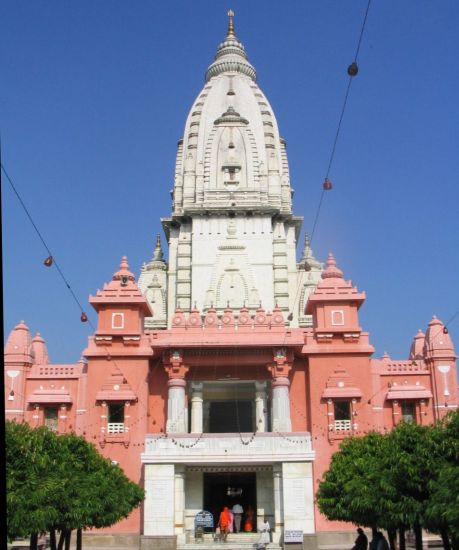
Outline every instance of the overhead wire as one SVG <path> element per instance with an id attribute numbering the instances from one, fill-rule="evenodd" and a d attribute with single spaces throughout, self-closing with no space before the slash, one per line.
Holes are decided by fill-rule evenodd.
<path id="1" fill-rule="evenodd" d="M 325 174 L 325 176 L 321 191 L 318 205 L 315 213 L 311 231 L 309 234 L 309 245 L 312 246 L 313 239 L 315 234 L 324 199 L 325 193 L 331 190 L 333 186 L 329 178 L 334 159 L 338 141 L 349 96 L 352 82 L 358 71 L 358 67 L 357 63 L 371 3 L 371 0 L 368 0 L 363 19 L 352 63 L 349 65 L 347 70 L 349 77 L 338 121 Z M 293 308 L 297 308 L 297 301 L 300 290 L 300 285 L 298 285 L 294 299 L 292 303 Z M 307 264 L 304 265 L 306 270 Z"/>
<path id="2" fill-rule="evenodd" d="M 44 262 L 47 267 L 51 267 L 51 265 L 55 265 L 56 268 L 66 287 L 80 310 L 81 314 L 80 318 L 82 322 L 88 322 L 92 329 L 95 330 L 95 329 L 84 310 L 84 309 L 60 266 L 56 260 L 43 236 L 33 218 L 29 210 L 25 204 L 7 171 L 2 161 L 1 164 L 1 169 L 6 177 L 12 189 L 24 211 L 39 238 L 47 252 L 48 256 Z"/>
<path id="3" fill-rule="evenodd" d="M 357 74 L 358 70 L 357 62 L 367 21 L 371 0 L 368 0 L 361 28 L 353 61 L 348 68 L 349 79 L 346 88 L 343 102 L 333 142 L 327 167 L 323 186 L 310 235 L 310 240 L 312 244 L 322 205 L 325 192 L 331 189 L 332 187 L 329 177 L 335 155 L 337 145 L 346 108 L 353 79 Z"/>

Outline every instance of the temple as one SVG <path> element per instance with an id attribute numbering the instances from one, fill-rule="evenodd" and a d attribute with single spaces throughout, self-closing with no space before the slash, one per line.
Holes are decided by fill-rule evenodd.
<path id="1" fill-rule="evenodd" d="M 191 548 L 195 545 L 195 517 L 205 509 L 216 519 L 223 506 L 243 506 L 241 545 L 266 517 L 272 526 L 272 549 L 282 544 L 285 532 L 300 531 L 309 548 L 320 548 L 327 534 L 349 532 L 353 538 L 353 525 L 326 521 L 314 504 L 317 485 L 343 438 L 390 429 L 403 419 L 428 425 L 458 406 L 456 356 L 447 328 L 434 315 L 425 332 L 417 332 L 406 359 L 372 358 L 374 348 L 359 322 L 359 312 L 366 295 L 345 278 L 332 253 L 323 264 L 315 258 L 307 237 L 297 256 L 302 217 L 294 215 L 286 145 L 269 102 L 257 83 L 256 72 L 235 32 L 231 12 L 228 31 L 205 75 L 205 84 L 191 107 L 177 151 L 171 213 L 161 220 L 168 246 L 167 261 L 158 235 L 152 258 L 143 264 L 137 282 L 125 256 L 110 281 L 88 299 L 98 314 L 98 325 L 79 361 L 73 364 L 52 364 L 42 336 L 33 337 L 23 320 L 10 332 L 5 348 L 5 392 L 6 418 L 82 435 L 147 490 L 142 507 L 100 535 L 141 550 Z M 253 508 L 253 523 L 246 529 L 246 511 Z"/>

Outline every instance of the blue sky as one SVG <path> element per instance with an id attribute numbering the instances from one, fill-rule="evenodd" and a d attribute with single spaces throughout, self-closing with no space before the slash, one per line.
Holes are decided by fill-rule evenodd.
<path id="1" fill-rule="evenodd" d="M 137 277 L 142 263 L 151 258 L 157 232 L 162 234 L 159 218 L 169 215 L 177 139 L 181 137 L 189 108 L 202 87 L 204 73 L 226 31 L 228 7 L 234 9 L 236 31 L 258 73 L 258 82 L 274 108 L 282 136 L 287 140 L 295 213 L 304 216 L 303 232 L 312 228 L 347 82 L 346 68 L 353 58 L 367 0 L 228 1 L 78 0 L 3 0 L 0 16 L 1 79 L 0 114 L 2 161 L 69 282 L 95 324 L 97 320 L 86 299 L 111 278 L 124 254 Z M 359 60 L 360 72 L 354 80 L 330 177 L 335 187 L 325 197 L 313 244 L 315 255 L 323 261 L 332 250 L 346 277 L 368 294 L 359 319 L 380 356 L 386 349 L 393 358 L 405 358 L 417 328 L 425 329 L 433 313 L 446 322 L 459 310 L 459 190 L 458 35 L 459 5 L 455 0 L 372 0 Z M 80 321 L 80 312 L 54 267 L 48 270 L 42 263 L 47 254 L 4 177 L 2 196 L 4 337 L 21 319 L 44 336 L 53 362 L 78 361 L 91 329 Z M 459 347 L 459 316 L 449 325 L 453 340 Z"/>

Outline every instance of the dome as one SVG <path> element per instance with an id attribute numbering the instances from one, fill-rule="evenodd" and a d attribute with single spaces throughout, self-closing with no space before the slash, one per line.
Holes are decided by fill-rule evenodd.
<path id="1" fill-rule="evenodd" d="M 291 193 L 285 142 L 281 139 L 276 119 L 270 104 L 256 82 L 256 71 L 249 62 L 244 46 L 235 35 L 231 12 L 227 36 L 217 49 L 214 62 L 208 67 L 204 86 L 192 106 L 186 121 L 183 139 L 179 141 L 176 164 L 173 201 L 173 214 L 181 215 L 208 210 L 259 210 L 263 212 L 291 214 Z"/>
<path id="2" fill-rule="evenodd" d="M 44 365 L 49 363 L 49 360 L 47 348 L 45 341 L 38 332 L 32 340 L 32 347 L 34 355 L 35 360 L 35 364 L 40 365 Z"/>
<path id="3" fill-rule="evenodd" d="M 445 358 L 456 358 L 454 347 L 451 338 L 442 321 L 434 315 L 429 323 L 425 336 L 424 349 L 424 354 L 432 357 Z"/>
<path id="4" fill-rule="evenodd" d="M 23 320 L 10 332 L 10 333 L 6 343 L 4 353 L 5 359 L 5 363 L 12 362 L 18 362 L 33 363 L 34 354 L 32 346 L 32 338 L 29 329 Z"/>

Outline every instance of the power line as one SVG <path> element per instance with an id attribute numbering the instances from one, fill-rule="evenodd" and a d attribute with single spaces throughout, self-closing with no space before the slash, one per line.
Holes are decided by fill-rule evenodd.
<path id="1" fill-rule="evenodd" d="M 44 264 L 48 267 L 50 267 L 54 264 L 65 285 L 81 312 L 81 316 L 80 318 L 82 322 L 88 322 L 92 329 L 95 330 L 95 328 L 85 312 L 84 309 L 62 270 L 52 253 L 42 234 L 38 228 L 29 211 L 21 197 L 17 189 L 7 171 L 3 163 L 1 163 L 1 169 L 5 175 L 12 189 L 23 209 L 30 222 L 48 254 L 48 257 L 44 260 Z"/>
<path id="2" fill-rule="evenodd" d="M 331 170 L 334 158 L 344 116 L 347 104 L 353 77 L 357 75 L 358 71 L 357 59 L 359 54 L 371 2 L 371 0 L 368 0 L 358 40 L 353 62 L 349 66 L 347 70 L 349 77 L 339 118 L 335 134 L 327 167 L 319 203 L 310 235 L 311 244 L 313 239 L 321 210 L 324 195 L 326 191 L 331 190 L 332 185 L 329 179 L 329 175 Z"/>

